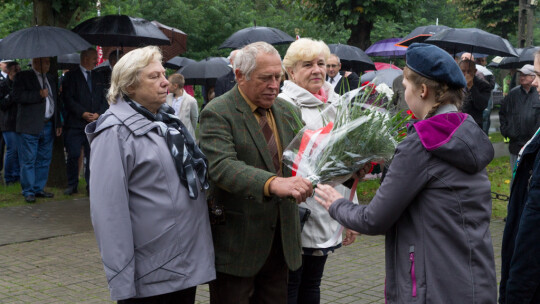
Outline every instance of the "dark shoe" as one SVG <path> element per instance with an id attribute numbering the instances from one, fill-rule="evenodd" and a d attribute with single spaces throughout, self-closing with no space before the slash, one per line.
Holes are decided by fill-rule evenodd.
<path id="1" fill-rule="evenodd" d="M 47 192 L 43 191 L 37 193 L 36 192 L 35 197 L 47 198 L 51 198 L 55 196 L 53 195 L 55 194 Z"/>
<path id="2" fill-rule="evenodd" d="M 36 199 L 34 195 L 27 195 L 29 196 L 25 196 L 25 201 L 28 203 L 35 203 L 36 201 Z"/>
<path id="3" fill-rule="evenodd" d="M 76 187 L 70 187 L 68 188 L 64 191 L 65 196 L 66 195 L 71 195 L 75 193 L 78 193 L 78 191 Z"/>

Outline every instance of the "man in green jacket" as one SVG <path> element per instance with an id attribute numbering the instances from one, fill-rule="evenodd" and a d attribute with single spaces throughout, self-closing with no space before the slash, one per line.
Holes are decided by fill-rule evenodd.
<path id="1" fill-rule="evenodd" d="M 280 55 L 275 48 L 265 42 L 258 42 L 246 46 L 236 54 L 234 68 L 237 84 L 232 90 L 217 98 L 202 111 L 200 120 L 201 148 L 209 160 L 209 176 L 213 187 L 209 197 L 215 205 L 224 210 L 224 221 L 213 225 L 212 230 L 216 260 L 217 279 L 210 283 L 210 303 L 287 303 L 287 269 L 296 270 L 301 264 L 300 228 L 297 204 L 312 194 L 311 182 L 300 177 L 290 177 L 292 172 L 281 164 L 281 153 L 295 135 L 290 123 L 294 120 L 293 110 L 299 117 L 301 113 L 287 106 L 285 101 L 277 98 L 282 72 Z"/>

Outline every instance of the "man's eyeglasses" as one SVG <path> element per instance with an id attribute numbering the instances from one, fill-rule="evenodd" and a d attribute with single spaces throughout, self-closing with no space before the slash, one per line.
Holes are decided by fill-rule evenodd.
<path id="1" fill-rule="evenodd" d="M 327 64 L 326 67 L 329 68 L 336 68 L 340 65 L 332 64 Z"/>

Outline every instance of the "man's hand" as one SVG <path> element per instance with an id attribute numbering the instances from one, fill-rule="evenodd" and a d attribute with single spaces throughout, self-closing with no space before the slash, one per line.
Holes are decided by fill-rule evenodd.
<path id="1" fill-rule="evenodd" d="M 333 202 L 339 199 L 343 198 L 343 196 L 332 187 L 328 185 L 322 184 L 318 184 L 316 189 L 315 190 L 316 193 L 315 200 L 320 204 L 327 210 L 329 209 Z"/>
<path id="2" fill-rule="evenodd" d="M 92 122 L 98 119 L 99 118 L 99 114 L 97 113 L 93 113 L 89 115 L 91 115 L 91 122 Z"/>
<path id="3" fill-rule="evenodd" d="M 82 114 L 82 118 L 88 122 L 92 122 L 94 119 L 93 120 L 94 114 L 89 112 L 85 112 Z"/>
<path id="4" fill-rule="evenodd" d="M 40 90 L 40 95 L 42 98 L 46 98 L 47 97 L 49 93 L 47 88 L 43 89 Z"/>
<path id="5" fill-rule="evenodd" d="M 269 185 L 269 193 L 281 197 L 286 197 L 290 196 L 294 197 L 297 203 L 303 202 L 312 195 L 313 190 L 311 182 L 308 180 L 297 176 L 287 178 L 277 177 L 272 180 Z"/>
<path id="6" fill-rule="evenodd" d="M 57 137 L 61 136 L 62 132 L 62 128 L 56 128 L 56 135 Z"/>

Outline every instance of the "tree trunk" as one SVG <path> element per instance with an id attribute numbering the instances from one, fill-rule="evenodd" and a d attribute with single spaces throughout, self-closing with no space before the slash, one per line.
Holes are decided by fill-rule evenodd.
<path id="1" fill-rule="evenodd" d="M 367 21 L 364 19 L 359 19 L 358 24 L 354 25 L 345 25 L 345 27 L 351 30 L 351 35 L 347 42 L 350 45 L 356 46 L 365 51 L 371 44 L 370 36 L 373 28 L 373 22 Z"/>
<path id="2" fill-rule="evenodd" d="M 55 136 L 53 147 L 52 159 L 49 170 L 49 174 L 47 184 L 48 187 L 57 187 L 62 188 L 67 187 L 67 182 L 66 167 L 64 149 L 63 138 L 62 136 L 58 137 Z M 55 14 L 53 9 L 51 0 L 33 0 L 34 14 L 34 19 L 37 25 L 42 25 L 53 26 L 56 24 L 55 19 Z M 57 69 L 56 60 L 52 60 L 51 65 L 50 74 L 57 78 Z M 62 104 L 59 99 L 57 103 L 58 107 L 57 112 L 62 108 Z"/>
<path id="3" fill-rule="evenodd" d="M 523 49 L 526 45 L 526 41 L 527 21 L 527 10 L 526 8 L 527 4 L 527 0 L 520 0 L 519 2 L 518 25 L 518 47 Z"/>
<path id="4" fill-rule="evenodd" d="M 54 13 L 52 6 L 52 0 L 33 0 L 34 18 L 35 25 L 55 26 Z"/>
<path id="5" fill-rule="evenodd" d="M 534 11 L 534 7 L 530 5 L 527 5 L 527 26 L 526 43 L 526 47 L 534 46 L 533 45 L 534 34 L 535 20 Z"/>

